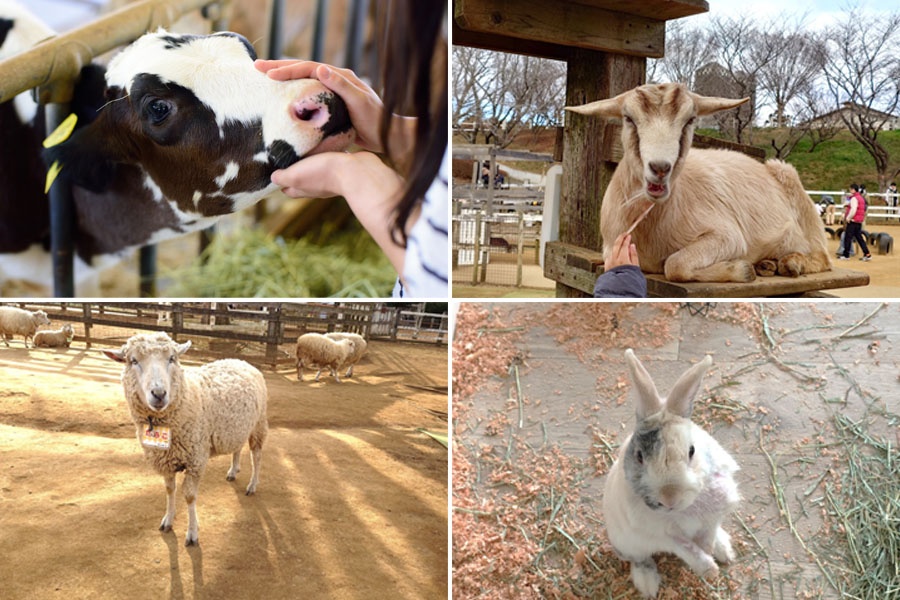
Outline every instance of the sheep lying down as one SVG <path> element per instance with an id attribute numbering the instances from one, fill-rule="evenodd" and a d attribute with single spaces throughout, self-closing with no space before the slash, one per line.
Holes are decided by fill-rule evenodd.
<path id="1" fill-rule="evenodd" d="M 184 471 L 182 491 L 188 506 L 188 527 L 185 546 L 198 544 L 198 526 L 196 500 L 200 479 L 211 456 L 230 454 L 233 458 L 225 479 L 233 481 L 240 470 L 240 453 L 245 442 L 249 442 L 253 474 L 246 489 L 247 496 L 255 493 L 259 480 L 261 452 L 268 430 L 266 413 L 267 387 L 260 371 L 244 361 L 235 359 L 218 360 L 199 367 L 182 367 L 179 358 L 192 346 L 190 341 L 178 345 L 166 333 L 136 334 L 119 350 L 102 350 L 107 357 L 124 364 L 122 379 L 126 399 L 136 430 L 137 438 L 151 466 L 163 476 L 167 493 L 167 509 L 160 525 L 161 531 L 171 531 L 175 515 L 175 473 Z"/>
<path id="2" fill-rule="evenodd" d="M 689 91 L 682 83 L 640 86 L 616 97 L 565 109 L 589 116 L 621 119 L 623 156 L 613 175 L 602 201 L 600 220 L 604 259 L 609 260 L 617 236 L 631 231 L 643 272 L 664 274 L 669 281 L 748 282 L 759 276 L 783 275 L 792 277 L 831 270 L 823 225 L 794 168 L 778 159 L 760 163 L 736 151 L 690 149 L 697 117 L 737 107 L 747 100 L 704 97 Z"/>

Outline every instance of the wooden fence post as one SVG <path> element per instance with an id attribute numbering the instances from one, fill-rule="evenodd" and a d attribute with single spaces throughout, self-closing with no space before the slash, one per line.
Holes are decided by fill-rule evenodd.
<path id="1" fill-rule="evenodd" d="M 91 307 L 90 303 L 83 303 L 82 307 L 84 323 L 85 335 L 86 348 L 90 349 L 92 344 L 90 332 L 92 324 L 92 316 Z"/>
<path id="2" fill-rule="evenodd" d="M 480 241 L 481 235 L 481 221 L 482 211 L 476 209 L 474 224 L 474 244 L 472 285 L 476 285 L 478 282 L 478 274 L 480 263 L 481 245 Z"/>
<path id="3" fill-rule="evenodd" d="M 266 362 L 277 368 L 278 350 L 278 346 L 280 341 L 282 328 L 281 317 L 282 316 L 281 303 L 269 305 L 266 341 Z"/>
<path id="4" fill-rule="evenodd" d="M 184 308 L 182 303 L 173 303 L 171 316 L 172 318 L 172 339 L 176 341 L 183 328 L 183 320 L 184 316 L 183 312 Z"/>
<path id="5" fill-rule="evenodd" d="M 523 271 L 523 257 L 524 235 L 524 212 L 520 206 L 518 213 L 517 244 L 517 262 L 516 287 L 522 287 Z"/>

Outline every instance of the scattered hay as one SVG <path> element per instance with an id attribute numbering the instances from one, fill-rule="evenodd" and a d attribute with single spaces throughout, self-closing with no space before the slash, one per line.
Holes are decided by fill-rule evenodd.
<path id="1" fill-rule="evenodd" d="M 330 297 L 353 298 L 390 296 L 397 275 L 387 258 L 369 235 L 357 228 L 328 235 L 313 241 L 307 237 L 297 240 L 276 238 L 256 229 L 243 229 L 227 234 L 217 235 L 201 256 L 188 266 L 161 274 L 167 295 L 171 297 Z"/>
<path id="2" fill-rule="evenodd" d="M 873 599 L 900 598 L 900 454 L 890 441 L 871 435 L 866 420 L 854 421 L 841 414 L 834 414 L 832 424 L 842 450 L 840 477 L 824 482 L 824 507 L 830 527 L 829 536 L 834 541 L 820 549 L 826 557 L 823 570 L 830 579 L 836 581 L 843 598 Z M 889 417 L 894 429 L 900 421 L 895 414 Z"/>

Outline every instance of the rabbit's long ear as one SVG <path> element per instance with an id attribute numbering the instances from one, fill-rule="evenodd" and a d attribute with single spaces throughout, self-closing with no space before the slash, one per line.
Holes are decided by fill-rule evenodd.
<path id="1" fill-rule="evenodd" d="M 625 355 L 629 368 L 632 380 L 635 384 L 637 395 L 635 407 L 638 420 L 642 420 L 662 410 L 663 406 L 663 402 L 651 377 L 634 353 L 632 349 L 627 349 Z"/>
<path id="2" fill-rule="evenodd" d="M 704 359 L 691 367 L 676 382 L 667 399 L 666 408 L 669 412 L 685 418 L 690 418 L 692 412 L 693 402 L 699 390 L 704 375 L 712 363 L 712 358 L 709 354 Z"/>

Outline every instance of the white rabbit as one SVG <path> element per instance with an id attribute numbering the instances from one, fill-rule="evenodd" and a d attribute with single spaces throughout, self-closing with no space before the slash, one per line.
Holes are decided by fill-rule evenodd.
<path id="1" fill-rule="evenodd" d="M 717 560 L 724 564 L 735 558 L 729 535 L 720 527 L 724 517 L 735 509 L 740 499 L 733 475 L 739 468 L 734 459 L 706 432 L 690 420 L 693 401 L 699 390 L 702 378 L 713 361 L 709 355 L 688 370 L 678 379 L 667 399 L 660 396 L 650 376 L 632 350 L 627 349 L 625 355 L 636 390 L 636 429 L 624 442 L 606 481 L 603 502 L 603 509 L 610 542 L 621 559 L 631 562 L 631 575 L 635 586 L 645 597 L 656 598 L 661 580 L 652 554 L 665 552 L 677 555 L 697 574 L 710 579 L 718 574 Z"/>

